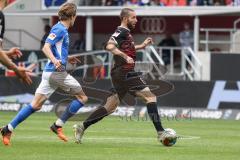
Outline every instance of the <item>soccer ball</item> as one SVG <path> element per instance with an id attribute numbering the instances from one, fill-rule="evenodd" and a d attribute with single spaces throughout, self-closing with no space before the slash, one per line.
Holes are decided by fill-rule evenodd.
<path id="1" fill-rule="evenodd" d="M 169 128 L 165 129 L 165 130 L 161 138 L 161 143 L 165 146 L 172 146 L 176 143 L 177 139 L 177 135 L 175 131 L 173 129 Z"/>

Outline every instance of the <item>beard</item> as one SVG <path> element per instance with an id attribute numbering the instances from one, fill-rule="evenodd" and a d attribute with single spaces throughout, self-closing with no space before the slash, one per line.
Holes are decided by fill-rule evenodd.
<path id="1" fill-rule="evenodd" d="M 136 27 L 134 25 L 129 22 L 128 21 L 127 26 L 131 31 Z"/>

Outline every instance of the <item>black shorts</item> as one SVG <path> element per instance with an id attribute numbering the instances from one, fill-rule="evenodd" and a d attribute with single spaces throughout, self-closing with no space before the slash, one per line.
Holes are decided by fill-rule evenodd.
<path id="1" fill-rule="evenodd" d="M 148 86 L 141 76 L 142 75 L 141 72 L 135 72 L 134 70 L 128 71 L 123 70 L 121 67 L 116 68 L 112 69 L 111 74 L 111 78 L 114 89 L 113 87 L 111 90 L 113 93 L 117 93 L 120 100 L 122 100 L 127 93 L 129 93 L 134 96 L 135 96 L 136 91 L 139 91 Z"/>

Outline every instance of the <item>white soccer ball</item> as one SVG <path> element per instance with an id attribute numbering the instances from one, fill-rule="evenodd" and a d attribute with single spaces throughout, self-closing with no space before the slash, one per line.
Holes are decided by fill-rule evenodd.
<path id="1" fill-rule="evenodd" d="M 161 142 L 164 146 L 172 146 L 176 143 L 177 139 L 177 135 L 176 131 L 172 130 L 174 129 L 169 128 L 165 129 L 165 130 L 162 137 Z"/>

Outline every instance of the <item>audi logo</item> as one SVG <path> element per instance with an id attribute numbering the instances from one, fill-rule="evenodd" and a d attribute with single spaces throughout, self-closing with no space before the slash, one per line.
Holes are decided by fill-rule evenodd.
<path id="1" fill-rule="evenodd" d="M 166 22 L 165 18 L 161 17 L 145 17 L 141 19 L 140 25 L 140 29 L 142 33 L 163 33 L 165 31 L 166 27 Z"/>

